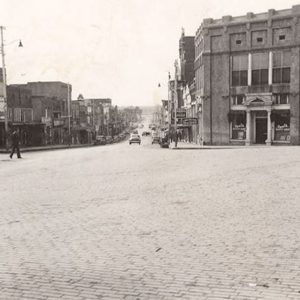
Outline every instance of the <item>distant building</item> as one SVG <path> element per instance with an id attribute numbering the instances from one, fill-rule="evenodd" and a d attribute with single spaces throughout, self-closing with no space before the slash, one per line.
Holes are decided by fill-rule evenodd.
<path id="1" fill-rule="evenodd" d="M 44 130 L 45 138 L 46 139 L 45 143 L 60 144 L 64 143 L 68 143 L 69 139 L 69 116 L 71 113 L 71 109 L 72 85 L 58 81 L 43 82 L 37 81 L 39 82 L 28 82 L 25 87 L 30 90 L 32 94 L 34 100 L 34 104 L 42 108 L 43 111 L 40 114 L 41 121 L 45 126 Z"/>
<path id="2" fill-rule="evenodd" d="M 189 85 L 193 83 L 194 81 L 195 74 L 194 70 L 195 50 L 195 40 L 194 42 L 195 37 L 193 36 L 185 36 L 185 33 L 183 28 L 182 31 L 181 37 L 179 41 L 179 48 L 180 70 L 180 79 L 185 82 L 185 85 Z"/>
<path id="3" fill-rule="evenodd" d="M 183 28 L 181 37 L 179 41 L 179 48 L 180 78 L 182 83 L 181 88 L 183 92 L 179 94 L 182 98 L 182 102 L 180 103 L 185 109 L 187 118 L 198 118 L 198 114 L 196 105 L 195 88 L 195 73 L 194 69 L 195 53 L 195 45 L 194 36 L 186 36 Z M 192 124 L 185 123 L 180 126 L 183 128 L 183 136 L 187 140 L 197 142 L 198 128 L 197 124 L 192 125 Z"/>
<path id="4" fill-rule="evenodd" d="M 90 143 L 94 140 L 97 135 L 109 135 L 110 112 L 112 105 L 112 100 L 108 98 L 84 98 L 81 94 L 77 100 L 72 100 L 72 133 L 73 139 L 75 143 Z"/>
<path id="5" fill-rule="evenodd" d="M 201 136 L 206 144 L 241 144 L 245 145 L 256 144 L 300 144 L 299 118 L 300 112 L 299 104 L 300 18 L 300 6 L 296 5 L 289 9 L 277 11 L 271 9 L 266 13 L 257 14 L 249 13 L 244 16 L 238 17 L 224 16 L 221 20 L 205 19 L 196 33 L 195 40 L 195 52 L 196 94 L 199 104 L 200 117 L 199 130 Z"/>

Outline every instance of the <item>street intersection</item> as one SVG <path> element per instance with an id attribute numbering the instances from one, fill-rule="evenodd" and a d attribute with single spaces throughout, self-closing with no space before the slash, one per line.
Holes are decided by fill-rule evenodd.
<path id="1" fill-rule="evenodd" d="M 262 299 L 300 299 L 300 205 L 299 201 L 300 181 L 300 147 L 254 147 L 230 149 L 180 150 L 162 149 L 157 145 L 151 145 L 151 137 L 142 137 L 142 145 L 123 143 L 96 147 L 25 153 L 22 160 L 10 160 L 6 154 L 0 154 L 1 228 L 0 245 L 0 299 L 186 299 L 222 299 L 251 300 Z"/>

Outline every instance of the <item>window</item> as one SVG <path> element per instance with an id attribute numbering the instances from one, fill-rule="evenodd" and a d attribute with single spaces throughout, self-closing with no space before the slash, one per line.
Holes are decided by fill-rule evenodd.
<path id="1" fill-rule="evenodd" d="M 246 133 L 246 115 L 244 112 L 240 112 L 238 113 L 234 113 L 232 116 L 232 139 L 242 140 L 245 139 Z"/>
<path id="2" fill-rule="evenodd" d="M 262 37 L 258 37 L 257 40 L 258 43 L 262 43 L 263 42 L 263 38 Z"/>
<path id="3" fill-rule="evenodd" d="M 272 77 L 273 83 L 290 83 L 290 75 L 291 57 L 291 53 L 288 51 L 282 51 L 280 52 L 274 52 L 273 55 L 273 75 Z"/>
<path id="4" fill-rule="evenodd" d="M 22 117 L 22 113 L 21 108 L 14 108 L 14 122 L 21 122 Z"/>
<path id="5" fill-rule="evenodd" d="M 285 40 L 285 35 L 279 35 L 279 40 Z"/>
<path id="6" fill-rule="evenodd" d="M 289 102 L 289 95 L 287 94 L 274 94 L 273 97 L 273 103 L 278 105 L 279 104 L 288 104 Z"/>
<path id="7" fill-rule="evenodd" d="M 266 69 L 262 69 L 260 70 L 253 70 L 252 73 L 252 84 L 255 85 L 259 85 L 268 84 L 268 70 Z"/>
<path id="8" fill-rule="evenodd" d="M 231 100 L 231 104 L 234 105 L 243 105 L 245 100 L 245 95 L 241 94 L 237 95 L 232 96 Z"/>
<path id="9" fill-rule="evenodd" d="M 236 44 L 239 45 L 243 44 L 242 43 L 242 41 L 240 40 L 236 40 Z"/>
<path id="10" fill-rule="evenodd" d="M 232 86 L 247 86 L 248 84 L 248 56 L 246 55 L 238 55 L 232 57 Z"/>
<path id="11" fill-rule="evenodd" d="M 276 112 L 278 113 L 274 113 L 273 119 L 274 121 L 275 129 L 275 133 L 274 140 L 281 141 L 287 141 L 287 143 L 290 139 L 290 113 L 288 112 Z"/>
<path id="12" fill-rule="evenodd" d="M 269 55 L 266 51 L 265 53 L 254 53 L 252 56 L 252 85 L 261 85 L 268 84 L 268 65 Z"/>

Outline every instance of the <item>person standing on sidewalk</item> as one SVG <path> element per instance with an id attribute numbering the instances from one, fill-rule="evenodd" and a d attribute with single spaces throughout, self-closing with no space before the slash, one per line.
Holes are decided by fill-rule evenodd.
<path id="1" fill-rule="evenodd" d="M 16 149 L 17 153 L 17 157 L 20 158 L 21 158 L 21 156 L 19 146 L 19 136 L 17 131 L 15 130 L 14 130 L 11 136 L 12 144 L 12 149 L 10 155 L 11 160 Z"/>

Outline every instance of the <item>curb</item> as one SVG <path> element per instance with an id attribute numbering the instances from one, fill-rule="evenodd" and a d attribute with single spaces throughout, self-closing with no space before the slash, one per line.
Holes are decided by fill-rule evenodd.
<path id="1" fill-rule="evenodd" d="M 66 149 L 70 149 L 83 148 L 92 147 L 95 145 L 91 144 L 87 144 L 89 145 L 82 145 L 62 146 L 44 147 L 40 147 L 24 148 L 20 148 L 20 152 L 22 153 L 25 152 L 29 152 L 46 151 L 59 150 Z M 0 149 L 0 154 L 9 154 L 10 152 L 10 150 L 2 149 Z"/>

